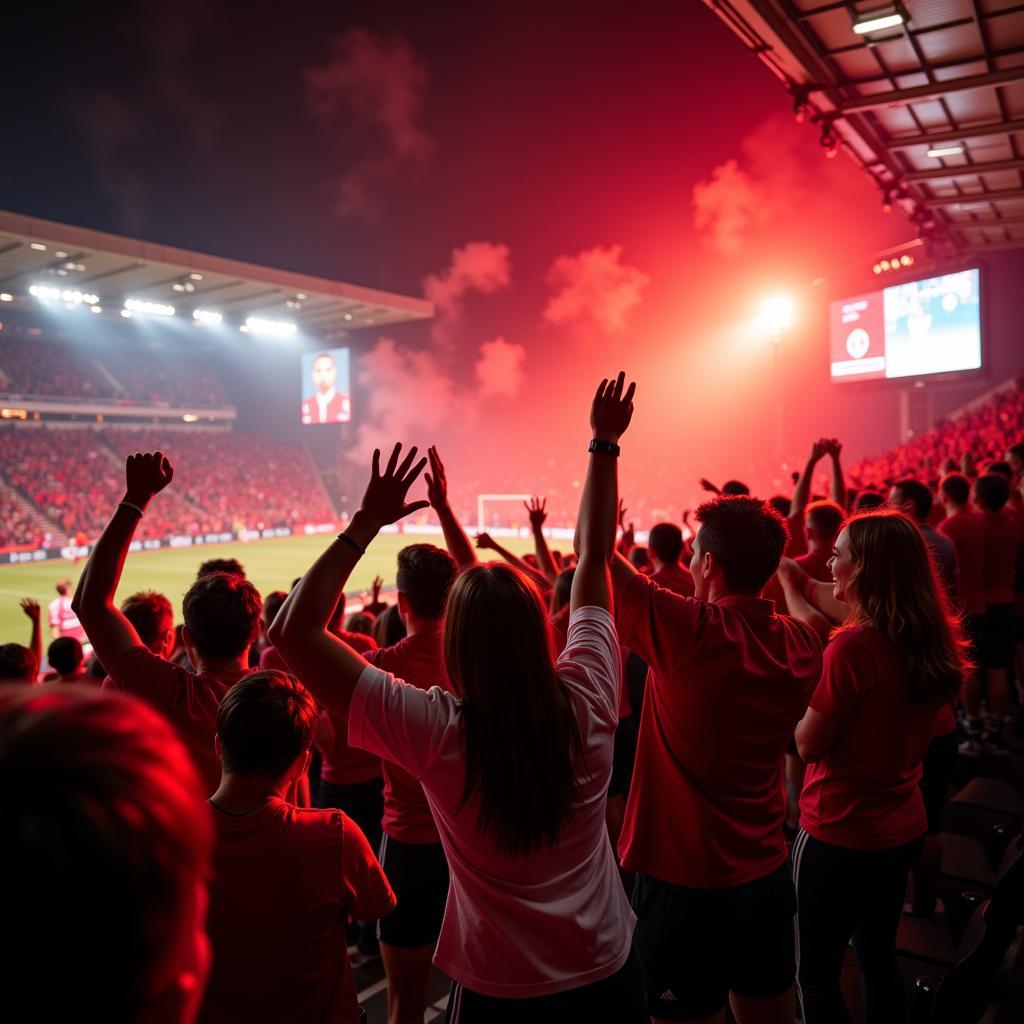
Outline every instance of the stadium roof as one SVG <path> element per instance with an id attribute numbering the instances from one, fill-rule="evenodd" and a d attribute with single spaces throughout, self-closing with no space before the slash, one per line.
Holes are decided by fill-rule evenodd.
<path id="1" fill-rule="evenodd" d="M 433 317 L 433 305 L 425 300 L 242 262 L 0 211 L 0 290 L 19 298 L 27 296 L 30 285 L 39 283 L 96 294 L 102 303 L 120 308 L 128 297 L 177 307 L 188 316 L 197 307 L 221 312 L 226 319 L 242 322 L 249 316 L 287 320 L 310 332 L 391 324 Z"/>
<path id="2" fill-rule="evenodd" d="M 792 94 L 795 117 L 813 122 L 827 151 L 840 142 L 879 187 L 883 201 L 902 209 L 935 248 L 971 253 L 1024 247 L 1024 4 L 1010 0 L 926 0 L 835 2 L 820 0 L 704 0 L 772 71 Z"/>

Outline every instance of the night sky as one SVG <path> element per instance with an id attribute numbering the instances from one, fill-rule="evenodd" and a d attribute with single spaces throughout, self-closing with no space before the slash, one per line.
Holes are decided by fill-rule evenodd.
<path id="1" fill-rule="evenodd" d="M 179 2 L 43 10 L 20 4 L 5 13 L 4 120 L 0 158 L 0 208 L 230 257 L 418 295 L 426 289 L 442 310 L 439 321 L 363 338 L 366 381 L 372 390 L 356 445 L 397 433 L 456 447 L 469 422 L 476 443 L 540 444 L 553 432 L 585 433 L 580 411 L 596 380 L 623 365 L 641 381 L 634 442 L 671 451 L 686 476 L 755 473 L 772 407 L 767 348 L 749 327 L 761 297 L 781 289 L 797 296 L 800 318 L 786 352 L 787 445 L 801 456 L 813 436 L 844 431 L 859 450 L 891 442 L 894 422 L 880 426 L 830 394 L 822 301 L 850 279 L 860 288 L 878 250 L 914 237 L 906 221 L 882 213 L 879 193 L 845 155 L 826 161 L 811 127 L 795 125 L 784 89 L 702 3 L 339 4 Z"/>

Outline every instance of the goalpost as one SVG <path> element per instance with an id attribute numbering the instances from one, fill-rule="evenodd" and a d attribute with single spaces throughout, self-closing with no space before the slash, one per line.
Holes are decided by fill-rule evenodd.
<path id="1" fill-rule="evenodd" d="M 522 502 L 528 501 L 532 496 L 528 494 L 507 494 L 492 493 L 478 495 L 477 502 L 477 531 L 482 532 L 488 532 L 485 520 L 485 509 L 487 502 L 509 501 Z M 525 522 L 529 520 L 525 510 L 520 507 L 520 514 Z"/>

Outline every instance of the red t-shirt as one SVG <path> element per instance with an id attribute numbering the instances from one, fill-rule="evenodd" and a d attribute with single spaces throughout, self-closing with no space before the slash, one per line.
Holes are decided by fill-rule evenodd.
<path id="1" fill-rule="evenodd" d="M 822 678 L 809 704 L 816 712 L 841 723 L 832 747 L 819 762 L 808 764 L 800 800 L 801 827 L 816 839 L 840 846 L 858 849 L 895 847 L 914 840 L 927 830 L 926 812 L 919 787 L 923 759 L 934 733 L 938 708 L 910 703 L 902 660 L 890 643 L 872 628 L 859 626 L 842 629 L 826 648 Z"/>
<path id="2" fill-rule="evenodd" d="M 826 549 L 814 550 L 795 558 L 796 564 L 808 575 L 814 579 L 823 582 L 832 582 L 833 577 L 831 571 L 828 567 L 828 562 L 831 558 L 831 551 Z"/>
<path id="3" fill-rule="evenodd" d="M 775 614 L 773 602 L 750 596 L 730 596 L 710 604 L 674 595 L 637 575 L 616 599 L 621 639 L 647 662 L 651 670 L 645 692 L 634 773 L 619 847 L 623 866 L 675 884 L 710 889 L 737 886 L 763 877 L 786 862 L 787 850 L 782 830 L 786 806 L 783 779 L 784 754 L 821 673 L 821 646 L 815 631 L 796 619 Z"/>
<path id="4" fill-rule="evenodd" d="M 805 532 L 804 513 L 786 518 L 789 534 L 789 538 L 784 553 L 786 557 L 795 558 L 807 552 L 806 534 Z"/>
<path id="5" fill-rule="evenodd" d="M 955 546 L 959 573 L 959 585 L 964 615 L 983 615 L 986 610 L 983 576 L 985 537 L 984 521 L 980 515 L 966 511 L 960 511 L 942 520 L 937 530 L 949 539 Z"/>
<path id="6" fill-rule="evenodd" d="M 216 842 L 207 926 L 213 953 L 212 968 L 199 1021 L 226 1022 L 269 1020 L 282 1022 L 335 1021 L 355 1024 L 359 1017 L 355 988 L 347 952 L 347 920 L 373 920 L 392 911 L 396 899 L 365 837 L 353 821 L 340 811 L 297 808 L 275 797 L 248 815 L 233 816 L 214 809 Z"/>
<path id="7" fill-rule="evenodd" d="M 665 565 L 660 569 L 650 574 L 650 578 L 660 586 L 681 596 L 693 596 L 695 588 L 691 571 L 679 563 L 669 565 Z"/>
<path id="8" fill-rule="evenodd" d="M 421 784 L 405 769 L 385 759 L 382 763 L 384 782 L 384 806 L 382 828 L 387 835 L 401 842 L 418 844 L 439 843 L 440 838 Z M 440 628 L 435 631 L 414 634 L 406 637 L 394 645 L 368 652 L 365 656 L 369 663 L 424 691 L 436 686 L 451 692 L 443 662 L 443 638 Z"/>
<path id="9" fill-rule="evenodd" d="M 983 565 L 983 586 L 987 605 L 1012 604 L 1014 600 L 1013 589 L 1018 550 L 1021 540 L 1017 522 L 1011 513 L 1005 509 L 998 512 L 984 511 L 979 513 L 983 522 L 985 531 L 985 541 Z"/>
<path id="10" fill-rule="evenodd" d="M 216 721 L 220 703 L 230 687 L 251 672 L 247 669 L 224 673 L 205 672 L 198 674 L 160 658 L 142 645 L 127 650 L 113 667 L 108 667 L 110 688 L 135 695 L 147 701 L 170 720 L 190 753 L 207 791 L 212 794 L 220 784 L 221 766 L 215 750 Z"/>

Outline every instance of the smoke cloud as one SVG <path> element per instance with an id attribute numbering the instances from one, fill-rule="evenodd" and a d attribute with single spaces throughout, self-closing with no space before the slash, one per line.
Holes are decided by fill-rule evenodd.
<path id="1" fill-rule="evenodd" d="M 526 356 L 526 350 L 522 345 L 508 342 L 501 336 L 483 344 L 479 348 L 480 355 L 475 365 L 476 378 L 480 386 L 480 398 L 516 398 L 520 391 L 524 380 L 523 366 Z"/>
<path id="2" fill-rule="evenodd" d="M 336 182 L 337 210 L 344 219 L 373 211 L 372 190 L 381 181 L 392 177 L 404 168 L 422 164 L 431 149 L 431 141 L 418 122 L 427 75 L 424 63 L 404 39 L 396 35 L 383 35 L 358 27 L 332 39 L 331 56 L 325 63 L 303 69 L 307 108 L 346 153 L 360 153 Z"/>
<path id="3" fill-rule="evenodd" d="M 471 292 L 491 294 L 508 287 L 511 282 L 510 250 L 506 245 L 477 240 L 453 251 L 450 264 L 442 273 L 429 275 L 423 283 L 425 297 L 435 304 L 437 315 L 433 328 L 434 341 L 443 345 L 451 345 L 453 327 L 461 319 L 465 297 Z"/>
<path id="4" fill-rule="evenodd" d="M 630 313 L 639 303 L 651 279 L 643 271 L 622 262 L 622 245 L 598 246 L 581 252 L 576 256 L 561 256 L 553 263 L 546 280 L 556 289 L 543 311 L 543 320 L 554 325 L 592 325 L 609 334 L 624 331 Z"/>

